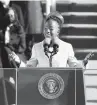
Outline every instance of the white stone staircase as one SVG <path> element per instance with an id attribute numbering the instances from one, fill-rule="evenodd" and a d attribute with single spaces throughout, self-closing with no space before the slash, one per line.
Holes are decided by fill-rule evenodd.
<path id="1" fill-rule="evenodd" d="M 97 70 L 86 70 L 84 73 L 84 85 L 85 89 L 84 87 L 85 91 L 85 95 L 86 105 L 97 105 Z"/>

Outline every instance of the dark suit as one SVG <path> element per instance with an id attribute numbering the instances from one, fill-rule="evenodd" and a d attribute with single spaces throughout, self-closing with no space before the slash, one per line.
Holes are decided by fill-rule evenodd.
<path id="1" fill-rule="evenodd" d="M 3 8 L 1 1 L 0 4 L 0 68 L 2 68 L 5 64 L 7 68 L 8 66 L 9 68 L 8 60 L 8 56 L 6 51 L 4 47 L 5 47 L 5 43 L 4 45 L 5 39 L 5 32 L 6 28 L 10 23 L 9 16 L 7 14 L 8 10 Z M 4 59 L 7 63 L 3 64 L 4 62 L 3 63 Z M 2 62 L 2 60 L 3 60 L 3 61 Z"/>
<path id="2" fill-rule="evenodd" d="M 14 24 L 10 29 L 10 43 L 9 43 L 11 47 L 12 45 L 12 48 L 15 53 L 23 53 L 25 51 L 26 47 L 25 34 L 24 30 L 22 26 L 21 24 L 20 26 L 20 23 L 16 21 L 16 23 L 14 23 Z"/>

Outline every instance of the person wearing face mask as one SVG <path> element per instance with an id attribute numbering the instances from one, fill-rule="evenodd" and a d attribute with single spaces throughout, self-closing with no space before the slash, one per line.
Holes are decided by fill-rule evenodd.
<path id="1" fill-rule="evenodd" d="M 38 43 L 34 45 L 33 46 L 32 51 L 32 55 L 28 62 L 25 64 L 20 60 L 18 56 L 17 57 L 15 53 L 14 53 L 9 56 L 12 56 L 15 60 L 15 61 L 20 63 L 20 67 L 67 67 L 68 64 L 70 66 L 68 67 L 84 68 L 84 66 L 83 65 L 79 63 L 74 54 L 73 48 L 71 44 L 63 41 L 59 38 L 60 33 L 62 25 L 63 25 L 64 21 L 64 20 L 61 14 L 57 12 L 51 12 L 46 18 L 44 25 L 44 29 L 43 33 L 44 35 L 44 39 L 43 41 Z"/>

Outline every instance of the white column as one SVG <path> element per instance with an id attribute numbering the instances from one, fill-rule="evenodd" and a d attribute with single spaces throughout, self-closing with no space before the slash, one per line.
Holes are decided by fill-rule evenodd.
<path id="1" fill-rule="evenodd" d="M 50 12 L 51 4 L 51 0 L 46 0 L 46 14 L 47 16 Z"/>
<path id="2" fill-rule="evenodd" d="M 51 11 L 50 9 L 51 12 L 56 11 L 56 0 L 51 0 Z"/>

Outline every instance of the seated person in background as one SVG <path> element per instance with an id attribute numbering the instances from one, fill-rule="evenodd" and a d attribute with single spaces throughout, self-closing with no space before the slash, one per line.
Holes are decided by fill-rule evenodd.
<path id="1" fill-rule="evenodd" d="M 16 11 L 12 8 L 13 9 L 10 9 L 9 13 L 8 13 L 10 17 L 11 23 L 9 27 L 10 31 L 10 40 L 9 45 L 12 46 L 13 51 L 16 53 L 24 53 L 24 52 L 26 48 L 25 34 L 23 27 L 20 23 L 18 19 Z"/>
<path id="2" fill-rule="evenodd" d="M 23 27 L 20 23 L 17 16 L 16 12 L 12 7 L 8 13 L 9 14 L 11 23 L 8 28 L 9 28 L 9 32 L 10 36 L 9 35 L 10 38 L 8 44 L 7 42 L 7 47 L 11 50 L 15 52 L 17 54 L 22 58 L 23 58 L 24 52 L 26 48 L 25 33 Z"/>
<path id="3" fill-rule="evenodd" d="M 23 27 L 18 20 L 17 14 L 13 8 L 9 6 L 10 0 L 5 1 L 1 0 L 0 2 L 0 6 L 2 6 L 0 13 L 0 21 L 2 24 L 1 23 L 0 28 L 2 32 L 2 35 L 0 32 L 0 65 L 1 65 L 0 67 L 3 68 L 12 68 L 16 67 L 16 66 L 15 62 L 11 60 L 10 62 L 9 55 L 13 50 L 16 54 L 21 54 L 21 56 L 24 52 L 26 48 L 25 39 L 25 33 Z"/>
<path id="4" fill-rule="evenodd" d="M 67 63 L 69 66 L 69 67 L 73 67 L 84 68 L 84 66 L 78 62 L 78 61 L 74 55 L 74 53 L 73 48 L 71 44 L 63 41 L 60 39 L 59 38 L 60 33 L 62 25 L 63 25 L 64 21 L 63 17 L 62 16 L 62 15 L 57 12 L 54 12 L 50 13 L 47 17 L 45 21 L 44 28 L 44 33 L 43 31 L 44 36 L 44 40 L 41 42 L 34 45 L 33 46 L 32 51 L 32 55 L 28 62 L 25 64 L 23 63 L 15 53 L 14 53 L 9 56 L 14 57 L 12 58 L 16 60 L 15 61 L 19 63 L 20 61 L 20 67 L 67 67 Z"/>

